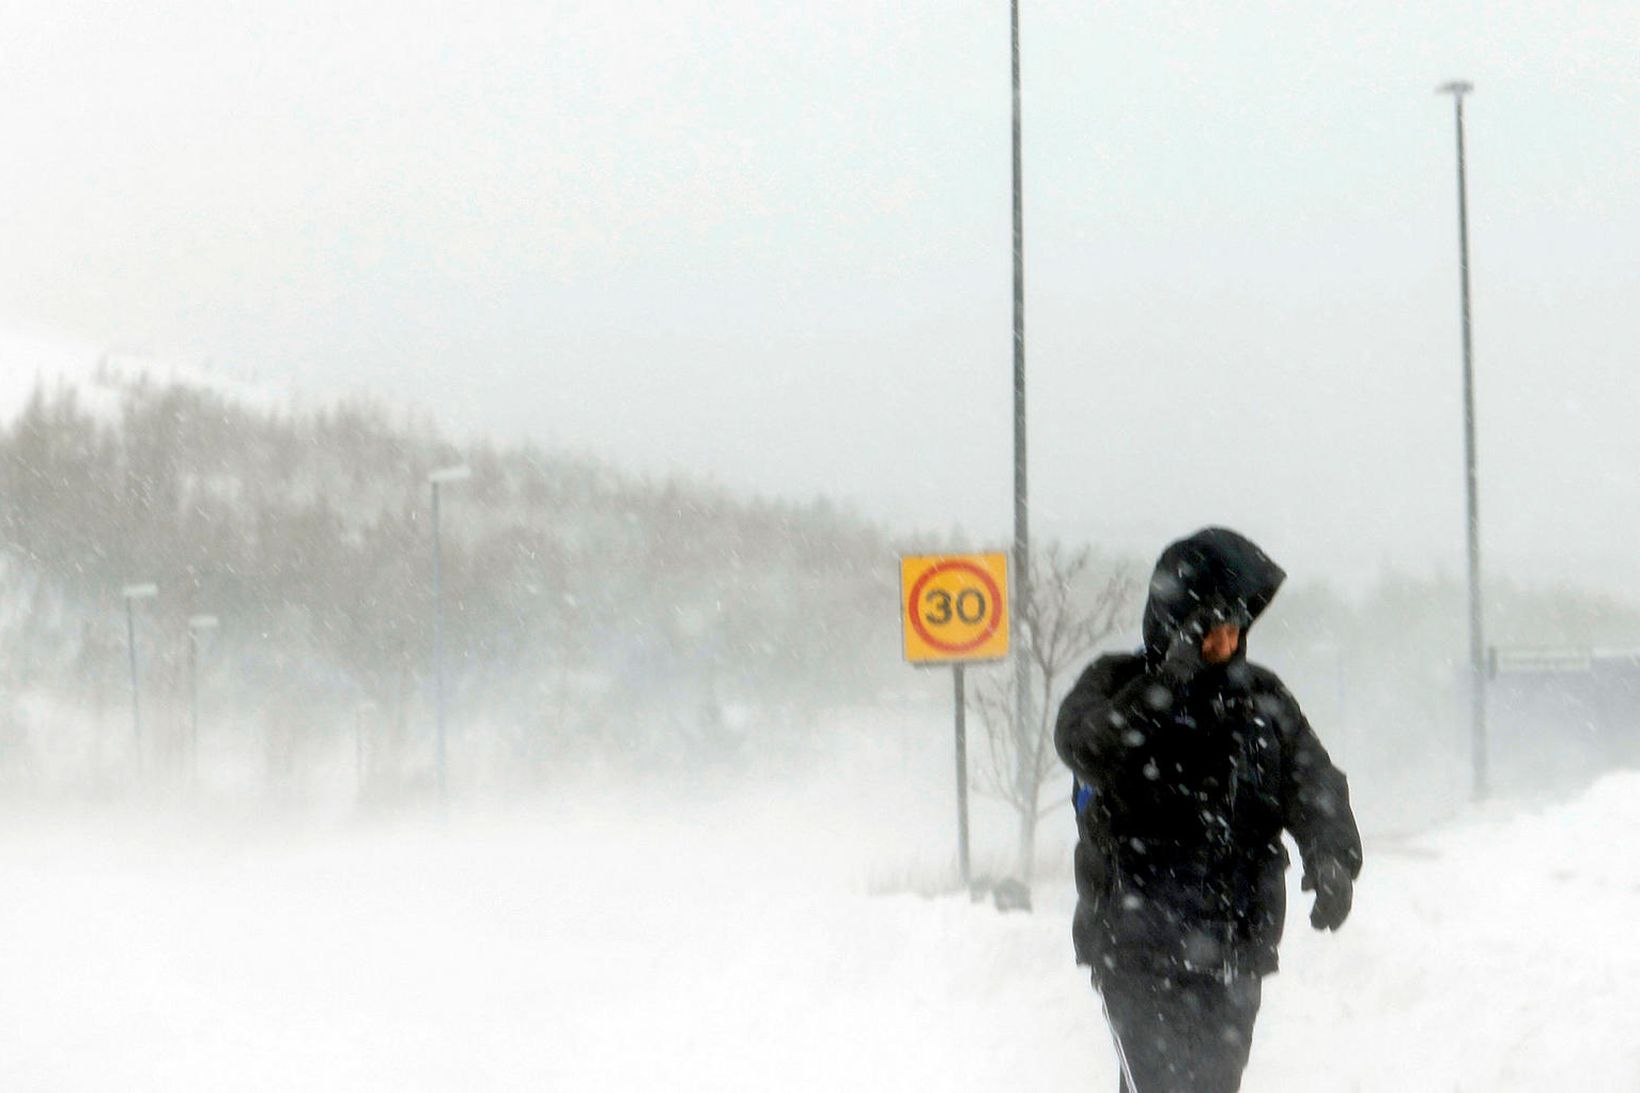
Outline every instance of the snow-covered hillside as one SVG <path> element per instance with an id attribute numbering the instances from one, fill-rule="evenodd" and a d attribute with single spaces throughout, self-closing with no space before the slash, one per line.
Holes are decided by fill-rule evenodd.
<path id="1" fill-rule="evenodd" d="M 866 895 L 866 877 L 944 845 L 949 797 L 913 791 L 897 773 L 866 768 L 778 791 L 694 785 L 689 792 L 619 784 L 556 793 L 554 806 L 459 815 L 438 826 L 348 824 L 293 835 L 216 816 L 205 839 L 190 820 L 59 824 L 10 817 L 0 832 L 0 936 L 7 939 L 0 995 L 0 1087 L 37 1090 L 329 1089 L 876 1090 L 1115 1089 L 1112 1062 L 1096 999 L 1069 960 L 1069 886 L 1046 885 L 1036 914 L 1003 916 L 964 899 Z M 1296 891 L 1281 975 L 1268 982 L 1247 1091 L 1517 1091 L 1640 1089 L 1640 1042 L 1632 1032 L 1640 985 L 1640 774 L 1612 775 L 1577 802 L 1532 813 L 1474 815 L 1417 841 L 1372 842 L 1353 920 L 1337 937 L 1312 934 Z"/>
<path id="2" fill-rule="evenodd" d="M 74 388 L 83 407 L 109 418 L 115 417 L 122 391 L 142 379 L 161 384 L 180 384 L 217 391 L 241 406 L 265 409 L 283 406 L 292 394 L 265 384 L 247 382 L 209 364 L 163 360 L 70 337 L 0 322 L 0 425 L 15 419 L 37 388 L 43 387 L 49 392 L 61 387 Z"/>

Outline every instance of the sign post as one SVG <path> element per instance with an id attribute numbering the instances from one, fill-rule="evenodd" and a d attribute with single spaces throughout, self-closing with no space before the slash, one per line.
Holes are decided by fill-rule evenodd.
<path id="1" fill-rule="evenodd" d="M 964 662 L 958 661 L 953 664 L 954 699 L 955 703 L 955 745 L 958 813 L 959 863 L 960 875 L 964 888 L 969 888 L 971 881 L 966 742 L 966 707 Z"/>
<path id="2" fill-rule="evenodd" d="M 901 556 L 901 609 L 904 657 L 915 666 L 951 664 L 953 672 L 958 819 L 958 859 L 963 887 L 971 885 L 970 864 L 966 740 L 965 664 L 1005 659 L 1009 650 L 1008 559 L 1004 552 L 982 554 Z"/>

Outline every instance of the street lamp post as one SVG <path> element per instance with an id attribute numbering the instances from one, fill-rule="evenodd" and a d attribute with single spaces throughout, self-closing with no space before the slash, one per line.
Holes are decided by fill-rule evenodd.
<path id="1" fill-rule="evenodd" d="M 1013 425 L 1014 525 L 1012 601 L 1024 608 L 1030 604 L 1030 572 L 1027 473 L 1025 323 L 1022 175 L 1022 119 L 1019 0 L 1011 0 L 1012 126 L 1013 328 Z M 1015 723 L 1020 734 L 1031 721 L 1030 649 L 1034 638 L 1027 625 L 1019 627 L 1014 639 Z M 1021 617 L 1029 617 L 1028 610 L 1020 610 Z"/>
<path id="2" fill-rule="evenodd" d="M 191 716 L 190 723 L 190 762 L 192 778 L 197 781 L 198 775 L 199 727 L 199 670 L 200 648 L 205 633 L 216 630 L 220 624 L 216 615 L 204 614 L 195 614 L 188 619 L 189 643 L 190 695 Z"/>
<path id="3" fill-rule="evenodd" d="M 372 701 L 362 701 L 355 706 L 355 749 L 356 777 L 360 794 L 362 795 L 366 781 L 364 728 L 365 719 L 376 712 L 377 704 Z"/>
<path id="4" fill-rule="evenodd" d="M 444 667 L 444 631 L 442 597 L 442 567 L 440 537 L 440 486 L 468 480 L 471 476 L 470 466 L 456 465 L 433 471 L 428 477 L 431 490 L 433 545 L 435 696 L 436 714 L 435 764 L 438 796 L 443 800 L 447 790 L 446 757 L 446 725 Z"/>
<path id="5" fill-rule="evenodd" d="M 1473 791 L 1476 799 L 1484 799 L 1489 792 L 1485 696 L 1483 623 L 1480 576 L 1478 497 L 1469 251 L 1467 217 L 1467 187 L 1463 98 L 1474 89 L 1468 81 L 1453 81 L 1438 87 L 1437 94 L 1451 94 L 1455 104 L 1462 340 L 1463 417 L 1465 461 L 1467 569 L 1469 619 L 1469 657 Z"/>
<path id="6" fill-rule="evenodd" d="M 142 769 L 143 762 L 138 663 L 134 617 L 134 605 L 136 601 L 157 597 L 157 586 L 150 582 L 125 585 L 122 591 L 127 617 L 128 646 L 131 680 L 132 704 L 133 746 L 138 771 Z"/>

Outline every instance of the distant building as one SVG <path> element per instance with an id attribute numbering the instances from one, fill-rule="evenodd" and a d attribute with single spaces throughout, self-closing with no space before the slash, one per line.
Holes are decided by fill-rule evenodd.
<path id="1" fill-rule="evenodd" d="M 1640 767 L 1640 649 L 1496 648 L 1491 651 L 1488 714 L 1491 764 L 1494 784 L 1504 791 L 1574 788 L 1613 768 Z"/>

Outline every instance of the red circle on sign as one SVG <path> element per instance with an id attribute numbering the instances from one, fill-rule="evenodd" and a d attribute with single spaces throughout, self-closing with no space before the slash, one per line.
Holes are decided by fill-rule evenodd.
<path id="1" fill-rule="evenodd" d="M 937 563 L 923 573 L 914 584 L 909 597 L 909 618 L 914 631 L 930 645 L 941 651 L 952 653 L 965 653 L 980 647 L 994 635 L 1001 622 L 1001 612 L 997 609 L 1001 602 L 1001 593 L 991 574 L 970 562 L 958 560 Z M 931 579 L 944 572 L 955 570 L 966 571 L 977 577 L 990 594 L 992 607 L 990 622 L 980 634 L 967 642 L 953 643 L 936 638 L 925 626 L 919 606 L 923 591 Z"/>

